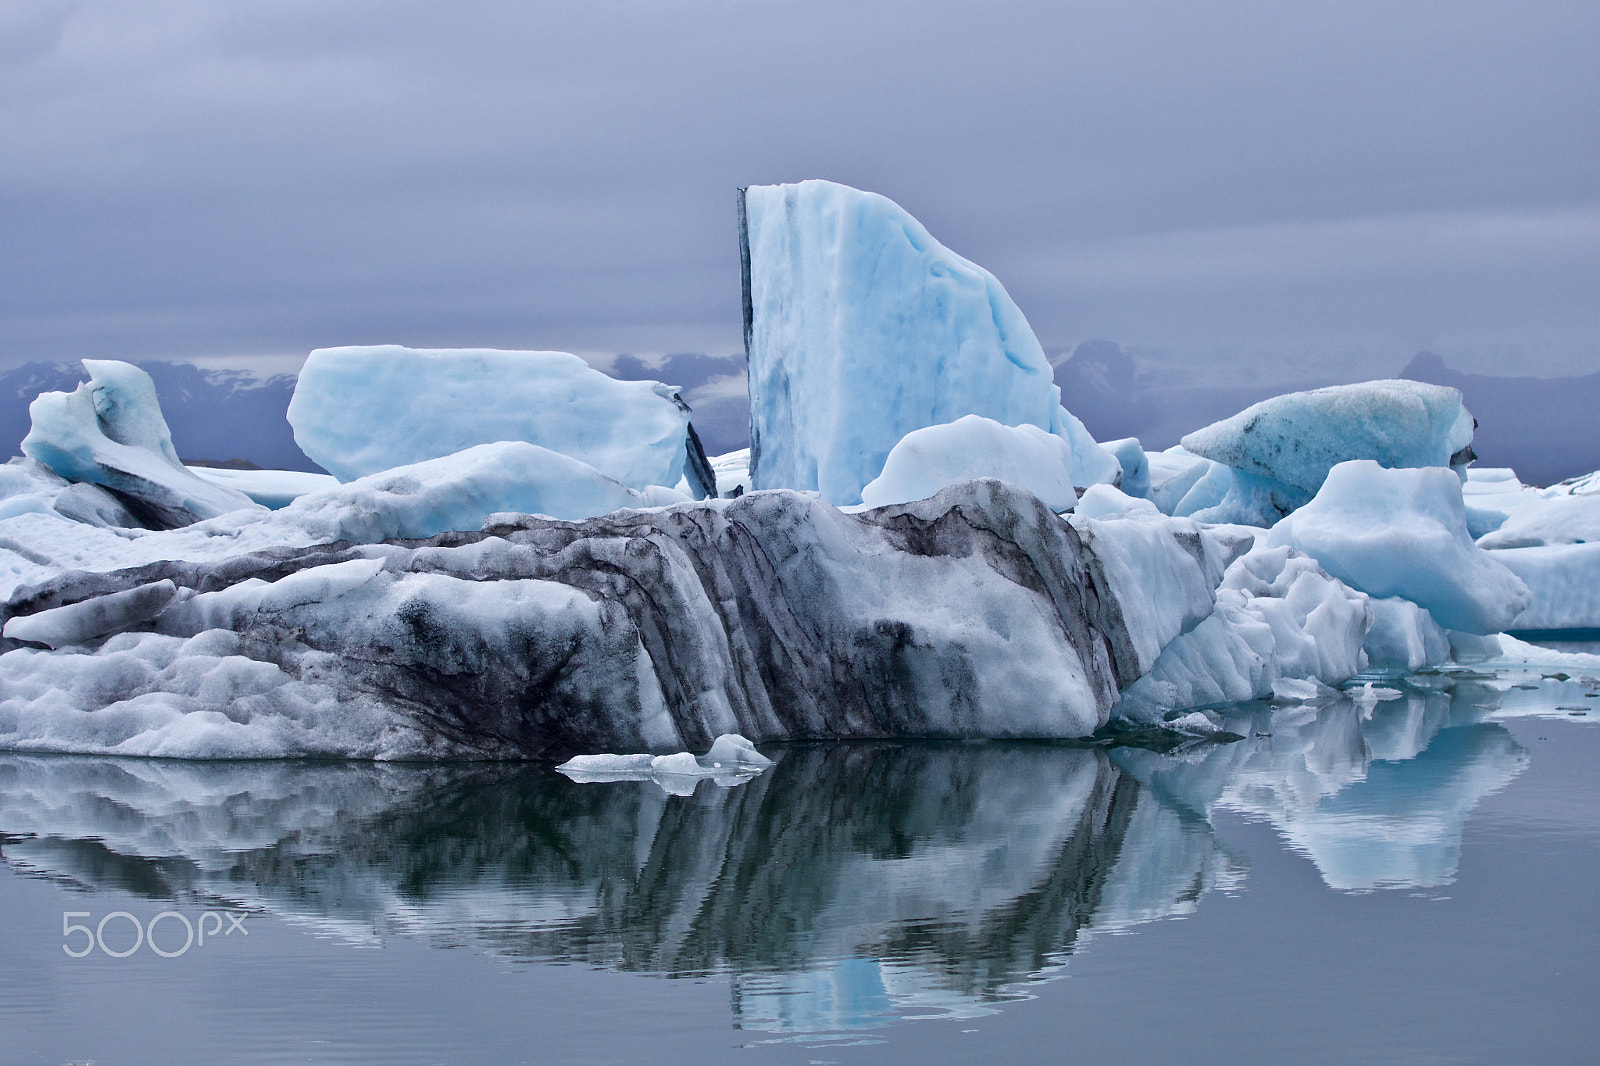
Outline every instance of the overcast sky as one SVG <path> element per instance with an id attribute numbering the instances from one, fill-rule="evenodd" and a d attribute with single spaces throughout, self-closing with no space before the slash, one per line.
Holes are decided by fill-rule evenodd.
<path id="1" fill-rule="evenodd" d="M 1162 3 L 749 2 L 510 3 L 308 0 L 8 0 L 0 6 L 0 363 L 75 357 L 299 357 L 312 347 L 352 343 L 559 348 L 587 353 L 740 349 L 734 187 L 825 176 L 897 199 L 947 245 L 998 274 L 1049 348 L 1099 336 L 1229 374 L 1337 365 L 1351 377 L 1391 373 L 1423 347 L 1467 369 L 1570 374 L 1600 365 L 1600 2 Z"/>

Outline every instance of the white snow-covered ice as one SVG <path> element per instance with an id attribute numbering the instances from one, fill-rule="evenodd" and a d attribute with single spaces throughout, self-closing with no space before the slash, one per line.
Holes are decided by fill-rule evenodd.
<path id="1" fill-rule="evenodd" d="M 979 415 L 967 415 L 952 422 L 911 431 L 891 448 L 881 473 L 861 490 L 861 502 L 869 508 L 929 498 L 948 485 L 980 477 L 994 477 L 1026 488 L 1057 513 L 1072 509 L 1078 500 L 1072 482 L 1073 452 L 1066 440 L 1032 425 L 1009 426 Z"/>
<path id="2" fill-rule="evenodd" d="M 300 471 L 264 469 L 259 470 L 188 466 L 189 471 L 202 479 L 244 494 L 257 503 L 272 509 L 280 509 L 301 496 L 336 488 L 341 482 L 331 475 Z"/>
<path id="3" fill-rule="evenodd" d="M 1531 591 L 1531 599 L 1526 607 L 1502 628 L 1518 632 L 1557 630 L 1600 630 L 1600 543 L 1578 543 L 1502 549 L 1486 552 L 1488 556 L 1515 574 Z"/>
<path id="4" fill-rule="evenodd" d="M 1600 543 L 1600 494 L 1537 496 L 1526 500 L 1526 494 L 1519 494 L 1504 523 L 1478 539 L 1479 546 L 1486 549 L 1501 549 L 1573 544 Z"/>

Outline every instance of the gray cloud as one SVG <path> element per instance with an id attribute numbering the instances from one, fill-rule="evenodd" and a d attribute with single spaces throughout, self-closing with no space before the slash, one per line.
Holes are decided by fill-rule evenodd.
<path id="1" fill-rule="evenodd" d="M 947 244 L 998 273 L 1050 346 L 1101 334 L 1174 351 L 1346 352 L 1387 368 L 1427 345 L 1476 365 L 1520 358 L 1523 371 L 1600 359 L 1593 295 L 1600 280 L 1600 141 L 1599 8 L 1593 4 L 1351 3 L 1317 9 L 1270 3 L 676 3 L 148 2 L 113 4 L 18 1 L 0 12 L 0 361 L 83 355 L 280 356 L 327 344 L 379 341 L 645 351 L 738 348 L 738 280 L 732 204 L 735 185 L 826 176 L 897 198 Z"/>

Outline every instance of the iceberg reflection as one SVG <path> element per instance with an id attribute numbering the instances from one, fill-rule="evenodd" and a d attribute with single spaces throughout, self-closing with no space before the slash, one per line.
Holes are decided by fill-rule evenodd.
<path id="1" fill-rule="evenodd" d="M 1317 708 L 1238 710 L 1229 725 L 1250 740 L 1157 752 L 1038 744 L 840 744 L 783 748 L 767 774 L 731 788 L 704 781 L 690 796 L 670 796 L 649 781 L 580 786 L 543 767 L 500 764 L 421 766 L 289 762 L 226 764 L 0 755 L 0 846 L 12 870 L 169 902 L 244 906 L 357 941 L 408 935 L 514 960 L 567 962 L 666 975 L 730 974 L 735 1026 L 782 1033 L 852 1032 L 904 1017 L 981 1015 L 1059 970 L 1079 944 L 1097 934 L 1191 912 L 1207 892 L 1240 883 L 1245 863 L 1218 843 L 1208 817 L 1220 808 L 1267 819 L 1339 889 L 1445 884 L 1454 874 L 1467 812 L 1526 766 L 1527 754 L 1502 727 L 1482 720 L 1498 693 L 1486 687 L 1463 683 L 1373 706 L 1345 700 Z"/>
<path id="2" fill-rule="evenodd" d="M 1169 759 L 1130 749 L 1113 750 L 1113 761 L 1170 800 L 1208 820 L 1215 809 L 1229 810 L 1269 821 L 1293 848 L 1310 858 L 1329 887 L 1342 891 L 1438 887 L 1452 882 L 1458 866 L 1462 834 L 1469 812 L 1482 798 L 1506 785 L 1527 767 L 1529 756 L 1502 725 L 1485 719 L 1500 707 L 1502 691 L 1469 679 L 1438 681 L 1438 688 L 1409 688 L 1397 699 L 1377 703 L 1346 698 L 1320 706 L 1235 711 L 1224 727 L 1249 739 L 1233 745 L 1205 749 L 1198 757 Z"/>

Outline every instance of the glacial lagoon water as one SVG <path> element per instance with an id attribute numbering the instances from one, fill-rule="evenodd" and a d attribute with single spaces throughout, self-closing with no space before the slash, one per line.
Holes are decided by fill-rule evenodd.
<path id="1" fill-rule="evenodd" d="M 214 764 L 0 754 L 0 1063 L 560 1063 L 1351 1062 L 1594 1062 L 1600 1028 L 1600 683 L 1593 678 L 1487 677 L 1458 671 L 1314 706 L 1237 706 L 1227 724 L 1245 739 L 1156 750 L 1130 746 L 888 743 L 772 746 L 769 772 L 732 788 L 705 781 L 684 797 L 647 782 L 577 785 L 546 767 L 493 764 L 434 766 L 288 762 Z"/>

